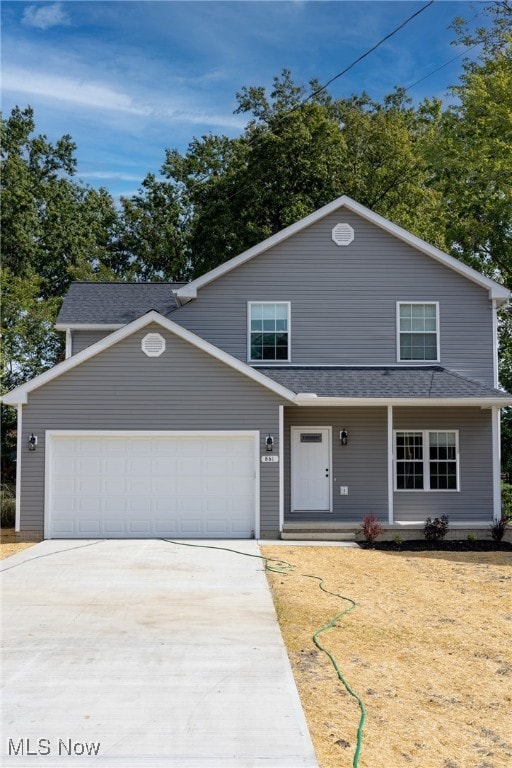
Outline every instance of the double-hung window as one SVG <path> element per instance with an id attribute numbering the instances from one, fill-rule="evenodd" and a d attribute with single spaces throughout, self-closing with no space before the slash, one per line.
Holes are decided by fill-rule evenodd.
<path id="1" fill-rule="evenodd" d="M 406 302 L 398 302 L 397 309 L 398 343 L 398 361 L 424 361 L 435 362 L 439 361 L 439 307 L 437 302 L 426 303 Z"/>
<path id="2" fill-rule="evenodd" d="M 395 431 L 395 484 L 396 490 L 450 491 L 459 491 L 459 466 L 458 435 L 456 431 L 425 430 L 421 431 Z"/>
<path id="3" fill-rule="evenodd" d="M 249 324 L 248 340 L 250 361 L 289 361 L 290 357 L 290 302 L 249 302 L 248 308 Z"/>

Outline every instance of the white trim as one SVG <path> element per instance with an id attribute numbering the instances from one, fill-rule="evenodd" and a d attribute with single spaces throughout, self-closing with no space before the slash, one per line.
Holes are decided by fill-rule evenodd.
<path id="1" fill-rule="evenodd" d="M 53 439 L 60 437 L 190 437 L 245 437 L 252 438 L 254 449 L 254 524 L 255 538 L 260 539 L 260 432 L 256 430 L 93 430 L 57 430 L 46 430 L 45 455 L 45 481 L 44 520 L 44 539 L 50 539 L 52 499 L 51 495 L 53 471 Z"/>
<path id="2" fill-rule="evenodd" d="M 394 487 L 395 483 L 394 478 L 394 456 L 393 423 L 393 406 L 388 405 L 387 410 L 387 445 L 388 467 L 388 522 L 391 526 L 394 522 Z"/>
<path id="3" fill-rule="evenodd" d="M 72 354 L 72 332 L 70 328 L 67 328 L 65 334 L 65 359 L 68 359 Z"/>
<path id="4" fill-rule="evenodd" d="M 279 404 L 279 532 L 282 532 L 284 525 L 284 457 L 285 452 L 284 447 L 284 406 Z"/>
<path id="5" fill-rule="evenodd" d="M 327 425 L 317 426 L 300 426 L 294 425 L 290 427 L 290 509 L 291 513 L 298 511 L 308 511 L 306 510 L 294 510 L 294 485 L 293 481 L 294 471 L 294 432 L 317 432 L 320 430 L 327 430 L 328 434 L 328 442 L 329 490 L 329 509 L 325 510 L 316 510 L 311 512 L 312 515 L 318 514 L 322 514 L 322 512 L 333 513 L 333 455 L 332 444 L 333 440 L 332 435 L 332 426 Z"/>
<path id="6" fill-rule="evenodd" d="M 3 403 L 10 405 L 23 404 L 27 403 L 29 393 L 109 348 L 115 344 L 150 324 L 154 323 L 206 353 L 278 395 L 289 401 L 294 402 L 295 394 L 289 390 L 273 381 L 253 368 L 206 341 L 195 334 L 152 310 L 144 315 L 62 362 L 12 391 L 3 397 Z"/>
<path id="7" fill-rule="evenodd" d="M 493 517 L 494 521 L 499 521 L 502 515 L 501 504 L 501 426 L 500 409 L 496 407 L 492 409 L 492 466 L 493 488 Z"/>
<path id="8" fill-rule="evenodd" d="M 287 345 L 288 355 L 285 360 L 277 360 L 279 359 L 263 361 L 270 367 L 273 364 L 278 364 L 290 362 L 291 358 L 291 302 L 285 300 L 281 301 L 255 300 L 249 300 L 247 303 L 247 361 L 251 364 L 255 362 L 263 362 L 257 359 L 253 360 L 250 355 L 251 351 L 251 307 L 254 305 L 286 305 L 287 309 L 287 331 L 288 341 Z"/>
<path id="9" fill-rule="evenodd" d="M 253 258 L 287 239 L 332 213 L 342 208 L 349 210 L 413 247 L 431 257 L 489 291 L 489 297 L 496 300 L 499 305 L 510 300 L 510 293 L 507 289 L 435 247 L 351 199 L 347 196 L 342 196 L 295 223 L 191 282 L 176 292 L 176 296 L 184 303 L 196 298 L 198 290 Z"/>
<path id="10" fill-rule="evenodd" d="M 460 398 L 389 398 L 321 397 L 311 394 L 300 393 L 295 398 L 294 404 L 302 406 L 318 407 L 329 406 L 347 406 L 354 407 L 377 406 L 384 407 L 388 405 L 398 406 L 439 407 L 472 407 L 489 408 L 494 406 L 502 408 L 512 406 L 512 397 Z"/>
<path id="11" fill-rule="evenodd" d="M 396 355 L 397 363 L 405 364 L 413 366 L 418 365 L 424 366 L 430 364 L 440 363 L 440 323 L 439 302 L 430 300 L 396 300 Z M 411 304 L 428 305 L 434 305 L 436 308 L 436 359 L 402 359 L 400 355 L 401 346 L 400 341 L 401 332 L 400 327 L 400 307 L 403 305 L 413 305 Z"/>
<path id="12" fill-rule="evenodd" d="M 16 474 L 16 489 L 15 512 L 15 531 L 20 532 L 21 516 L 21 467 L 22 463 L 23 437 L 23 423 L 22 404 L 17 404 L 17 425 Z"/>
<path id="13" fill-rule="evenodd" d="M 68 324 L 58 323 L 54 326 L 57 331 L 66 331 L 70 330 L 79 331 L 104 331 L 108 333 L 114 330 L 117 330 L 125 326 L 121 323 L 114 324 L 88 323 L 81 324 L 77 323 Z"/>
<path id="14" fill-rule="evenodd" d="M 459 430 L 448 428 L 437 428 L 417 429 L 412 427 L 410 428 L 401 428 L 393 430 L 393 447 L 394 451 L 393 472 L 394 491 L 398 493 L 432 493 L 436 494 L 441 493 L 447 493 L 452 494 L 461 492 L 460 481 L 460 463 L 459 440 Z M 430 460 L 428 448 L 429 448 L 429 435 L 434 432 L 455 433 L 456 465 L 456 481 L 457 487 L 454 489 L 434 489 L 430 488 Z M 411 433 L 413 432 L 422 434 L 422 438 L 423 460 L 422 458 L 423 469 L 424 487 L 420 489 L 399 489 L 397 486 L 397 456 L 396 437 L 398 433 Z"/>

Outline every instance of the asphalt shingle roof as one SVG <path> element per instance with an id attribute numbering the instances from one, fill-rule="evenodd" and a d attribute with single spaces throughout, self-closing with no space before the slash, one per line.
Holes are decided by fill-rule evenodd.
<path id="1" fill-rule="evenodd" d="M 166 317 L 179 307 L 171 290 L 182 287 L 183 283 L 129 283 L 107 282 L 77 282 L 72 283 L 66 296 L 57 319 L 57 324 L 62 325 L 88 324 L 123 325 L 136 319 L 152 309 Z"/>
<path id="2" fill-rule="evenodd" d="M 504 392 L 471 380 L 438 366 L 416 367 L 382 367 L 378 368 L 358 367 L 329 368 L 313 367 L 270 367 L 257 367 L 260 372 L 296 393 L 314 393 L 319 397 L 376 398 L 417 398 L 426 399 L 449 398 L 502 398 L 510 400 L 510 395 Z"/>

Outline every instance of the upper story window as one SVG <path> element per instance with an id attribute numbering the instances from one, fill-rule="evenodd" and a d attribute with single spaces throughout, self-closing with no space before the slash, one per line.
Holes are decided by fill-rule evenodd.
<path id="1" fill-rule="evenodd" d="M 437 302 L 421 303 L 397 302 L 398 351 L 398 361 L 424 361 L 435 362 L 439 361 L 439 306 Z"/>
<path id="2" fill-rule="evenodd" d="M 290 302 L 249 302 L 248 312 L 249 316 L 249 360 L 254 361 L 288 361 L 290 357 Z"/>

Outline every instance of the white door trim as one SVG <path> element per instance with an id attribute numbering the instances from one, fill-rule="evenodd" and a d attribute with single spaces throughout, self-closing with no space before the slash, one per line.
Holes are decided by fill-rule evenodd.
<path id="1" fill-rule="evenodd" d="M 256 430 L 47 430 L 45 442 L 45 490 L 44 513 L 44 539 L 50 538 L 52 528 L 51 521 L 52 500 L 51 496 L 53 471 L 53 458 L 52 451 L 55 438 L 62 437 L 178 437 L 252 437 L 254 448 L 254 523 L 255 539 L 260 538 L 260 432 Z"/>
<path id="2" fill-rule="evenodd" d="M 313 510 L 311 514 L 321 514 L 322 512 L 333 513 L 333 492 L 332 469 L 332 427 L 327 425 L 321 426 L 290 426 L 290 452 L 291 460 L 290 483 L 290 492 L 291 512 L 297 511 L 295 503 L 294 470 L 294 448 L 295 444 L 294 435 L 299 432 L 317 432 L 321 430 L 327 431 L 328 439 L 327 451 L 328 455 L 329 485 L 329 496 L 328 509 L 324 510 Z"/>

